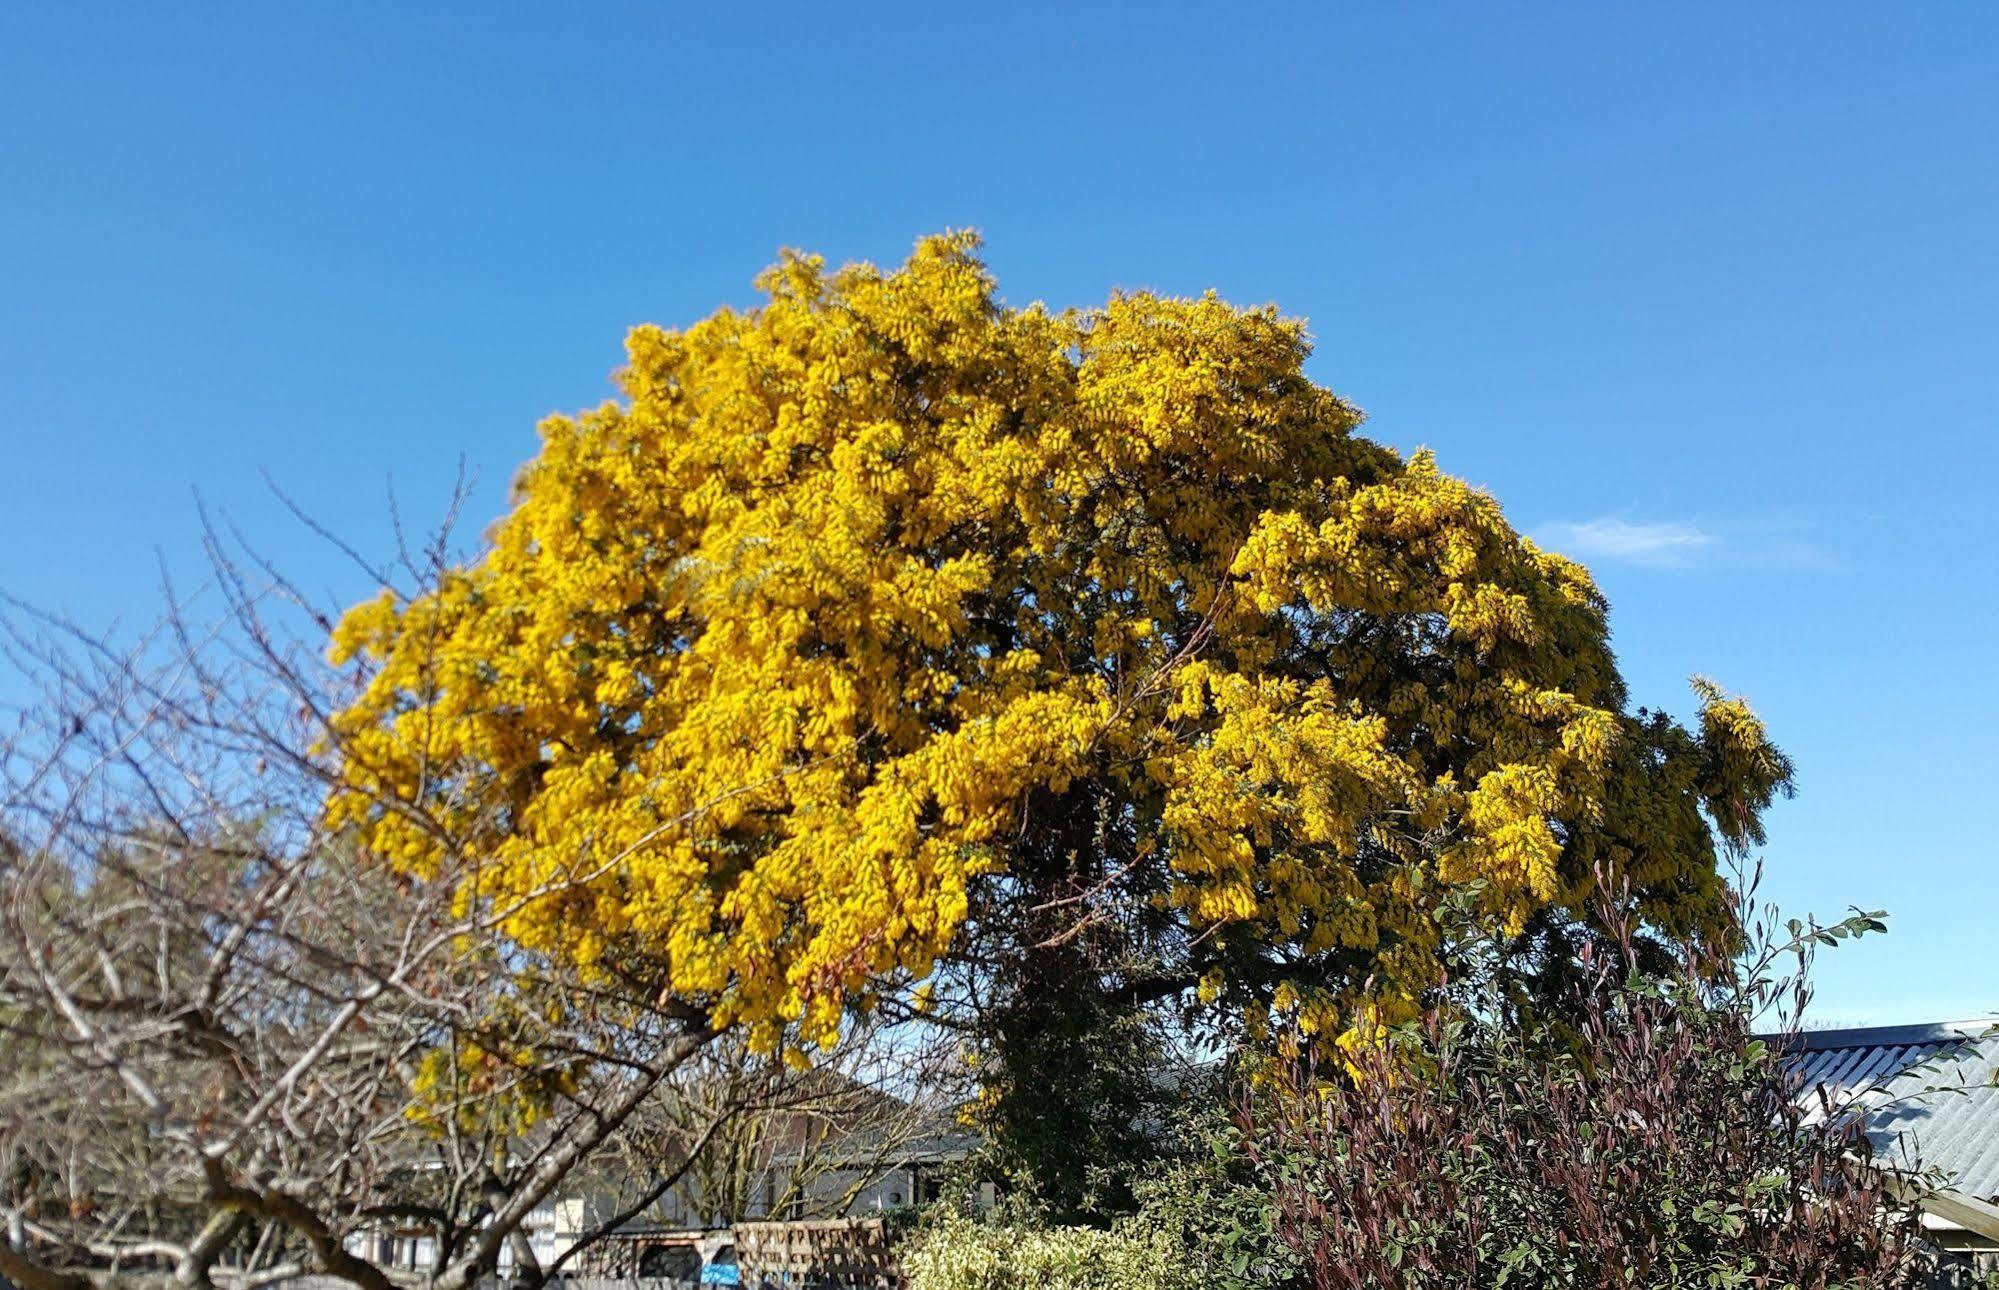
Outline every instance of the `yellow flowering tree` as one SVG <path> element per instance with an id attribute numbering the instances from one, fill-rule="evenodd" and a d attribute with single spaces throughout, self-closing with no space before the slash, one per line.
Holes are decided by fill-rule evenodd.
<path id="1" fill-rule="evenodd" d="M 1059 962 L 1104 926 L 1144 929 L 1144 954 L 1062 968 L 1101 996 L 1144 1001 L 1186 994 L 1244 1022 L 1330 1036 L 1407 1012 L 1437 977 L 1439 901 L 1476 884 L 1480 916 L 1497 937 L 1525 937 L 1580 908 L 1600 871 L 1626 882 L 1654 925 L 1702 934 L 1725 927 L 1715 841 L 1748 838 L 1789 769 L 1743 705 L 1709 688 L 1693 729 L 1627 707 L 1599 595 L 1584 569 L 1518 535 L 1490 495 L 1358 435 L 1359 411 L 1306 377 L 1304 327 L 1270 309 L 1128 292 L 1086 311 L 1004 306 L 969 234 L 929 238 L 894 272 L 791 254 L 758 279 L 767 301 L 677 330 L 645 325 L 630 333 L 621 401 L 550 421 L 483 556 L 412 600 L 384 594 L 338 624 L 334 657 L 358 670 L 358 697 L 335 721 L 343 779 L 330 811 L 386 860 L 419 875 L 473 855 L 463 898 L 508 910 L 508 932 L 533 950 L 656 973 L 659 988 L 768 1045 L 835 1034 L 843 1011 L 920 982 L 998 923 L 1019 953 Z"/>

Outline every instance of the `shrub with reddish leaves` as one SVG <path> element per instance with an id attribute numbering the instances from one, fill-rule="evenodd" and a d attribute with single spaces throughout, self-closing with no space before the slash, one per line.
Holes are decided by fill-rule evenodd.
<path id="1" fill-rule="evenodd" d="M 1277 1238 L 1303 1263 L 1302 1283 L 1318 1290 L 1369 1287 L 1900 1287 L 1920 1283 L 1917 1211 L 1875 1167 L 1854 1118 L 1829 1107 L 1800 1108 L 1778 1053 L 1751 1035 L 1751 1019 L 1778 1011 L 1793 1025 L 1806 997 L 1803 972 L 1780 980 L 1768 970 L 1774 956 L 1716 967 L 1693 954 L 1665 975 L 1640 973 L 1630 927 L 1610 918 L 1611 932 L 1580 952 L 1572 999 L 1540 1020 L 1456 1005 L 1438 1008 L 1332 1075 L 1297 1063 L 1250 1087 L 1238 1110 L 1249 1157 L 1275 1205 Z M 1813 946 L 1880 926 L 1873 915 L 1859 915 L 1831 928 L 1790 926 L 1801 969 Z"/>

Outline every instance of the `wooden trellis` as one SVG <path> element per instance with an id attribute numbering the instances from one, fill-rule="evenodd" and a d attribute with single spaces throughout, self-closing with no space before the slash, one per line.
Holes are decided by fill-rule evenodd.
<path id="1" fill-rule="evenodd" d="M 881 1219 L 841 1219 L 816 1221 L 738 1223 L 733 1229 L 743 1286 L 756 1286 L 767 1280 L 773 1284 L 881 1288 L 897 1290 L 907 1284 L 891 1251 Z"/>

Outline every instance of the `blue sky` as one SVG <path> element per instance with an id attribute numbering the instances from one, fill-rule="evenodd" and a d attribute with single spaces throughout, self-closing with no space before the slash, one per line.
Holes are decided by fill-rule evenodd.
<path id="1" fill-rule="evenodd" d="M 1819 973 L 1824 1020 L 1918 1020 L 1998 1009 L 1999 852 L 1990 818 L 1998 703 L 1992 489 L 1999 367 L 1999 8 L 1985 5 L 1705 4 L 1176 8 L 637 6 L 126 6 L 11 3 L 0 21 L 0 587 L 101 624 L 146 617 L 159 553 L 193 573 L 196 488 L 307 579 L 347 598 L 364 590 L 341 561 L 285 520 L 260 471 L 365 546 L 387 543 L 386 481 L 410 515 L 436 514 L 461 455 L 478 475 L 473 517 L 492 517 L 542 415 L 600 401 L 631 323 L 681 324 L 735 301 L 780 245 L 891 262 L 925 231 L 977 226 L 1009 300 L 1088 304 L 1120 285 L 1274 302 L 1311 320 L 1315 376 L 1371 411 L 1372 433 L 1492 489 L 1519 525 L 1590 563 L 1613 601 L 1615 638 L 1637 699 L 1684 713 L 1693 671 L 1749 694 L 1800 766 L 1800 796 L 1772 818 L 1770 892 L 1796 911 L 1888 907 L 1891 935 L 1830 955 Z"/>

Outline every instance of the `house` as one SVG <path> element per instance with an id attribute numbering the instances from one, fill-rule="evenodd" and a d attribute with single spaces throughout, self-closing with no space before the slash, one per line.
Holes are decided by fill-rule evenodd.
<path id="1" fill-rule="evenodd" d="M 732 1255 L 740 1228 L 820 1227 L 843 1220 L 866 1220 L 936 1200 L 948 1175 L 978 1147 L 978 1138 L 960 1129 L 948 1115 L 882 1097 L 867 1115 L 827 1124 L 788 1113 L 754 1124 L 755 1134 L 729 1155 L 736 1163 L 720 1180 L 689 1174 L 636 1215 L 603 1230 L 628 1208 L 619 1198 L 645 1189 L 643 1178 L 623 1176 L 560 1194 L 532 1214 L 525 1228 L 538 1260 L 546 1267 L 588 1236 L 592 1246 L 574 1257 L 570 1270 L 586 1275 L 686 1277 Z M 981 1190 L 985 1204 L 992 1201 L 990 1184 Z"/>
<path id="2" fill-rule="evenodd" d="M 683 1089 L 695 1128 L 662 1126 L 657 1135 L 663 1171 L 685 1153 L 672 1144 L 698 1135 L 704 1146 L 691 1167 L 671 1185 L 636 1154 L 595 1163 L 537 1206 L 520 1226 L 535 1263 L 545 1270 L 560 1261 L 567 1275 L 688 1279 L 734 1264 L 737 1227 L 836 1229 L 937 1200 L 946 1179 L 980 1143 L 958 1123 L 951 1106 L 910 1100 L 837 1071 L 818 1069 L 770 1083 L 698 1083 Z M 378 1221 L 348 1236 L 346 1248 L 396 1275 L 417 1275 L 434 1264 L 438 1249 L 437 1232 L 427 1223 Z M 512 1241 L 500 1247 L 497 1272 L 503 1283 L 516 1269 L 517 1251 Z M 726 1115 L 705 1135 L 697 1127 L 726 1107 L 749 1106 Z M 790 1234 L 761 1234 L 765 1247 Z M 989 1184 L 981 1199 L 993 1201 Z"/>
<path id="3" fill-rule="evenodd" d="M 1923 1197 L 1924 1223 L 1934 1245 L 1982 1271 L 1999 1271 L 1999 1017 L 1954 1022 L 1811 1031 L 1784 1038 L 1788 1059 L 1798 1079 L 1798 1095 L 1813 1111 L 1826 1104 L 1862 1115 L 1879 1164 L 1934 1185 Z"/>

